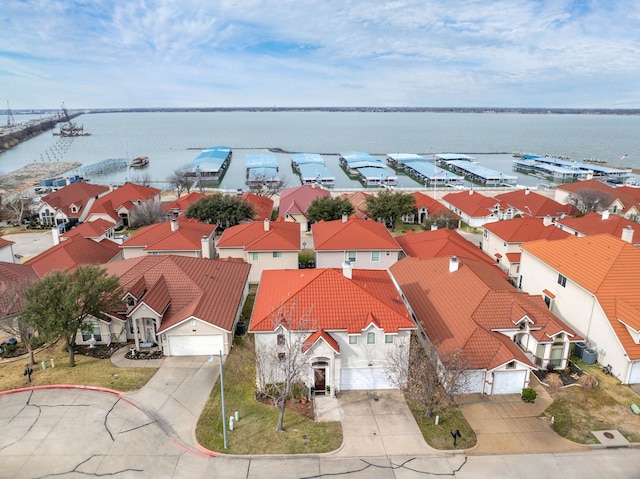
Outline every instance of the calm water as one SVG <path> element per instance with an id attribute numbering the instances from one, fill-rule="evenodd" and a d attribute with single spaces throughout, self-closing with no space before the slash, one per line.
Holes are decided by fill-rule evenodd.
<path id="1" fill-rule="evenodd" d="M 279 148 L 286 151 L 323 154 L 328 167 L 336 177 L 336 187 L 360 187 L 359 183 L 348 178 L 339 167 L 336 154 L 343 151 L 364 151 L 382 158 L 387 153 L 464 153 L 473 155 L 482 165 L 512 174 L 512 152 L 519 151 L 540 154 L 565 155 L 580 161 L 586 158 L 607 159 L 609 164 L 640 168 L 640 116 L 439 113 L 289 112 L 229 112 L 191 113 L 119 113 L 87 114 L 74 119 L 92 136 L 67 139 L 44 133 L 0 155 L 0 172 L 8 172 L 35 161 L 76 161 L 89 165 L 111 158 L 132 158 L 136 156 L 150 156 L 150 166 L 143 170 L 123 170 L 103 176 L 90 175 L 93 183 L 119 183 L 147 173 L 161 188 L 171 172 L 191 162 L 203 147 L 218 145 L 231 146 L 235 155 L 220 187 L 232 189 L 244 187 L 244 162 L 247 154 L 266 152 L 266 148 Z M 280 163 L 280 172 L 290 186 L 299 185 L 299 178 L 291 171 L 289 154 L 274 154 Z M 536 185 L 539 179 L 519 174 L 519 184 Z M 400 187 L 420 187 L 408 177 L 399 176 Z M 621 161 L 620 156 L 627 154 L 629 159 Z"/>

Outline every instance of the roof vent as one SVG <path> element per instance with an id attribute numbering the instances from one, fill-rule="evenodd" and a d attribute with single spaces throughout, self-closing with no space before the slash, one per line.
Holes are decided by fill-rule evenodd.
<path id="1" fill-rule="evenodd" d="M 177 220 L 176 219 L 172 219 L 170 223 L 171 223 L 171 231 L 174 232 L 178 230 L 179 229 L 179 225 Z"/>
<path id="2" fill-rule="evenodd" d="M 348 218 L 348 217 L 347 213 L 342 213 L 342 221 L 343 223 L 347 222 Z"/>
<path id="3" fill-rule="evenodd" d="M 265 218 L 264 221 L 264 231 L 269 231 L 270 227 L 270 224 L 269 219 Z"/>
<path id="4" fill-rule="evenodd" d="M 610 216 L 610 212 L 607 210 L 606 210 L 602 212 L 602 220 L 608 220 Z"/>
<path id="5" fill-rule="evenodd" d="M 452 256 L 449 262 L 449 272 L 454 272 L 458 270 L 459 264 L 458 260 L 456 256 Z"/>
<path id="6" fill-rule="evenodd" d="M 634 232 L 633 228 L 629 225 L 622 229 L 621 239 L 631 244 L 633 244 L 633 240 Z"/>
<path id="7" fill-rule="evenodd" d="M 352 279 L 352 267 L 351 263 L 348 259 L 343 262 L 342 266 L 343 272 L 344 277 L 348 279 Z"/>

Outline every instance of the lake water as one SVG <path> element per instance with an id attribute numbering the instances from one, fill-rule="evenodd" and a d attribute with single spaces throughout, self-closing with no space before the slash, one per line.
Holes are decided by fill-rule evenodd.
<path id="1" fill-rule="evenodd" d="M 149 112 L 84 114 L 75 119 L 91 136 L 71 138 L 61 138 L 46 132 L 0 155 L 0 172 L 5 173 L 35 161 L 77 161 L 89 165 L 111 158 L 150 157 L 150 165 L 143 170 L 125 169 L 102 176 L 90 175 L 93 183 L 118 184 L 147 173 L 156 186 L 167 187 L 166 178 L 175 170 L 191 162 L 202 148 L 219 145 L 230 146 L 233 150 L 233 160 L 221 184 L 222 189 L 244 188 L 246 154 L 265 153 L 268 148 L 278 148 L 290 152 L 320 153 L 325 159 L 327 167 L 336 177 L 336 188 L 361 188 L 360 182 L 349 179 L 338 165 L 337 153 L 345 151 L 363 151 L 382 158 L 388 153 L 415 153 L 429 155 L 436 153 L 465 153 L 473 156 L 484 166 L 512 174 L 512 153 L 517 151 L 538 154 L 564 155 L 580 161 L 590 157 L 607 160 L 609 164 L 640 168 L 640 116 L 590 115 L 461 113 L 287 112 Z M 300 185 L 299 179 L 291 170 L 289 154 L 277 153 L 281 176 L 286 178 L 288 186 Z M 518 173 L 520 185 L 536 186 L 540 179 Z M 399 174 L 399 186 L 415 188 L 422 186 L 408 177 Z"/>

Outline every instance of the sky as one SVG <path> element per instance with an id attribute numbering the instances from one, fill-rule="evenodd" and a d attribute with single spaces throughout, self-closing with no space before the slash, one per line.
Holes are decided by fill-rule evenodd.
<path id="1" fill-rule="evenodd" d="M 342 106 L 431 107 L 640 108 L 640 2 L 633 0 L 263 0 L 3 0 L 0 10 L 0 90 L 12 109 L 58 108 L 63 101 L 68 109 L 101 108 L 201 107 L 338 107 Z"/>

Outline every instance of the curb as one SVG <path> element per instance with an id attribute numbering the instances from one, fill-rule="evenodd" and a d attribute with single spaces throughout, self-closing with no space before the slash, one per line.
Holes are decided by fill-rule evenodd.
<path id="1" fill-rule="evenodd" d="M 35 386 L 16 389 L 5 391 L 0 391 L 0 396 L 8 395 L 22 392 L 42 390 L 63 389 L 70 389 L 85 390 L 101 392 L 107 393 L 113 395 L 120 397 L 122 397 L 126 394 L 123 392 L 104 387 L 89 386 L 79 385 L 69 385 L 64 384 L 60 385 L 49 385 Z"/>

